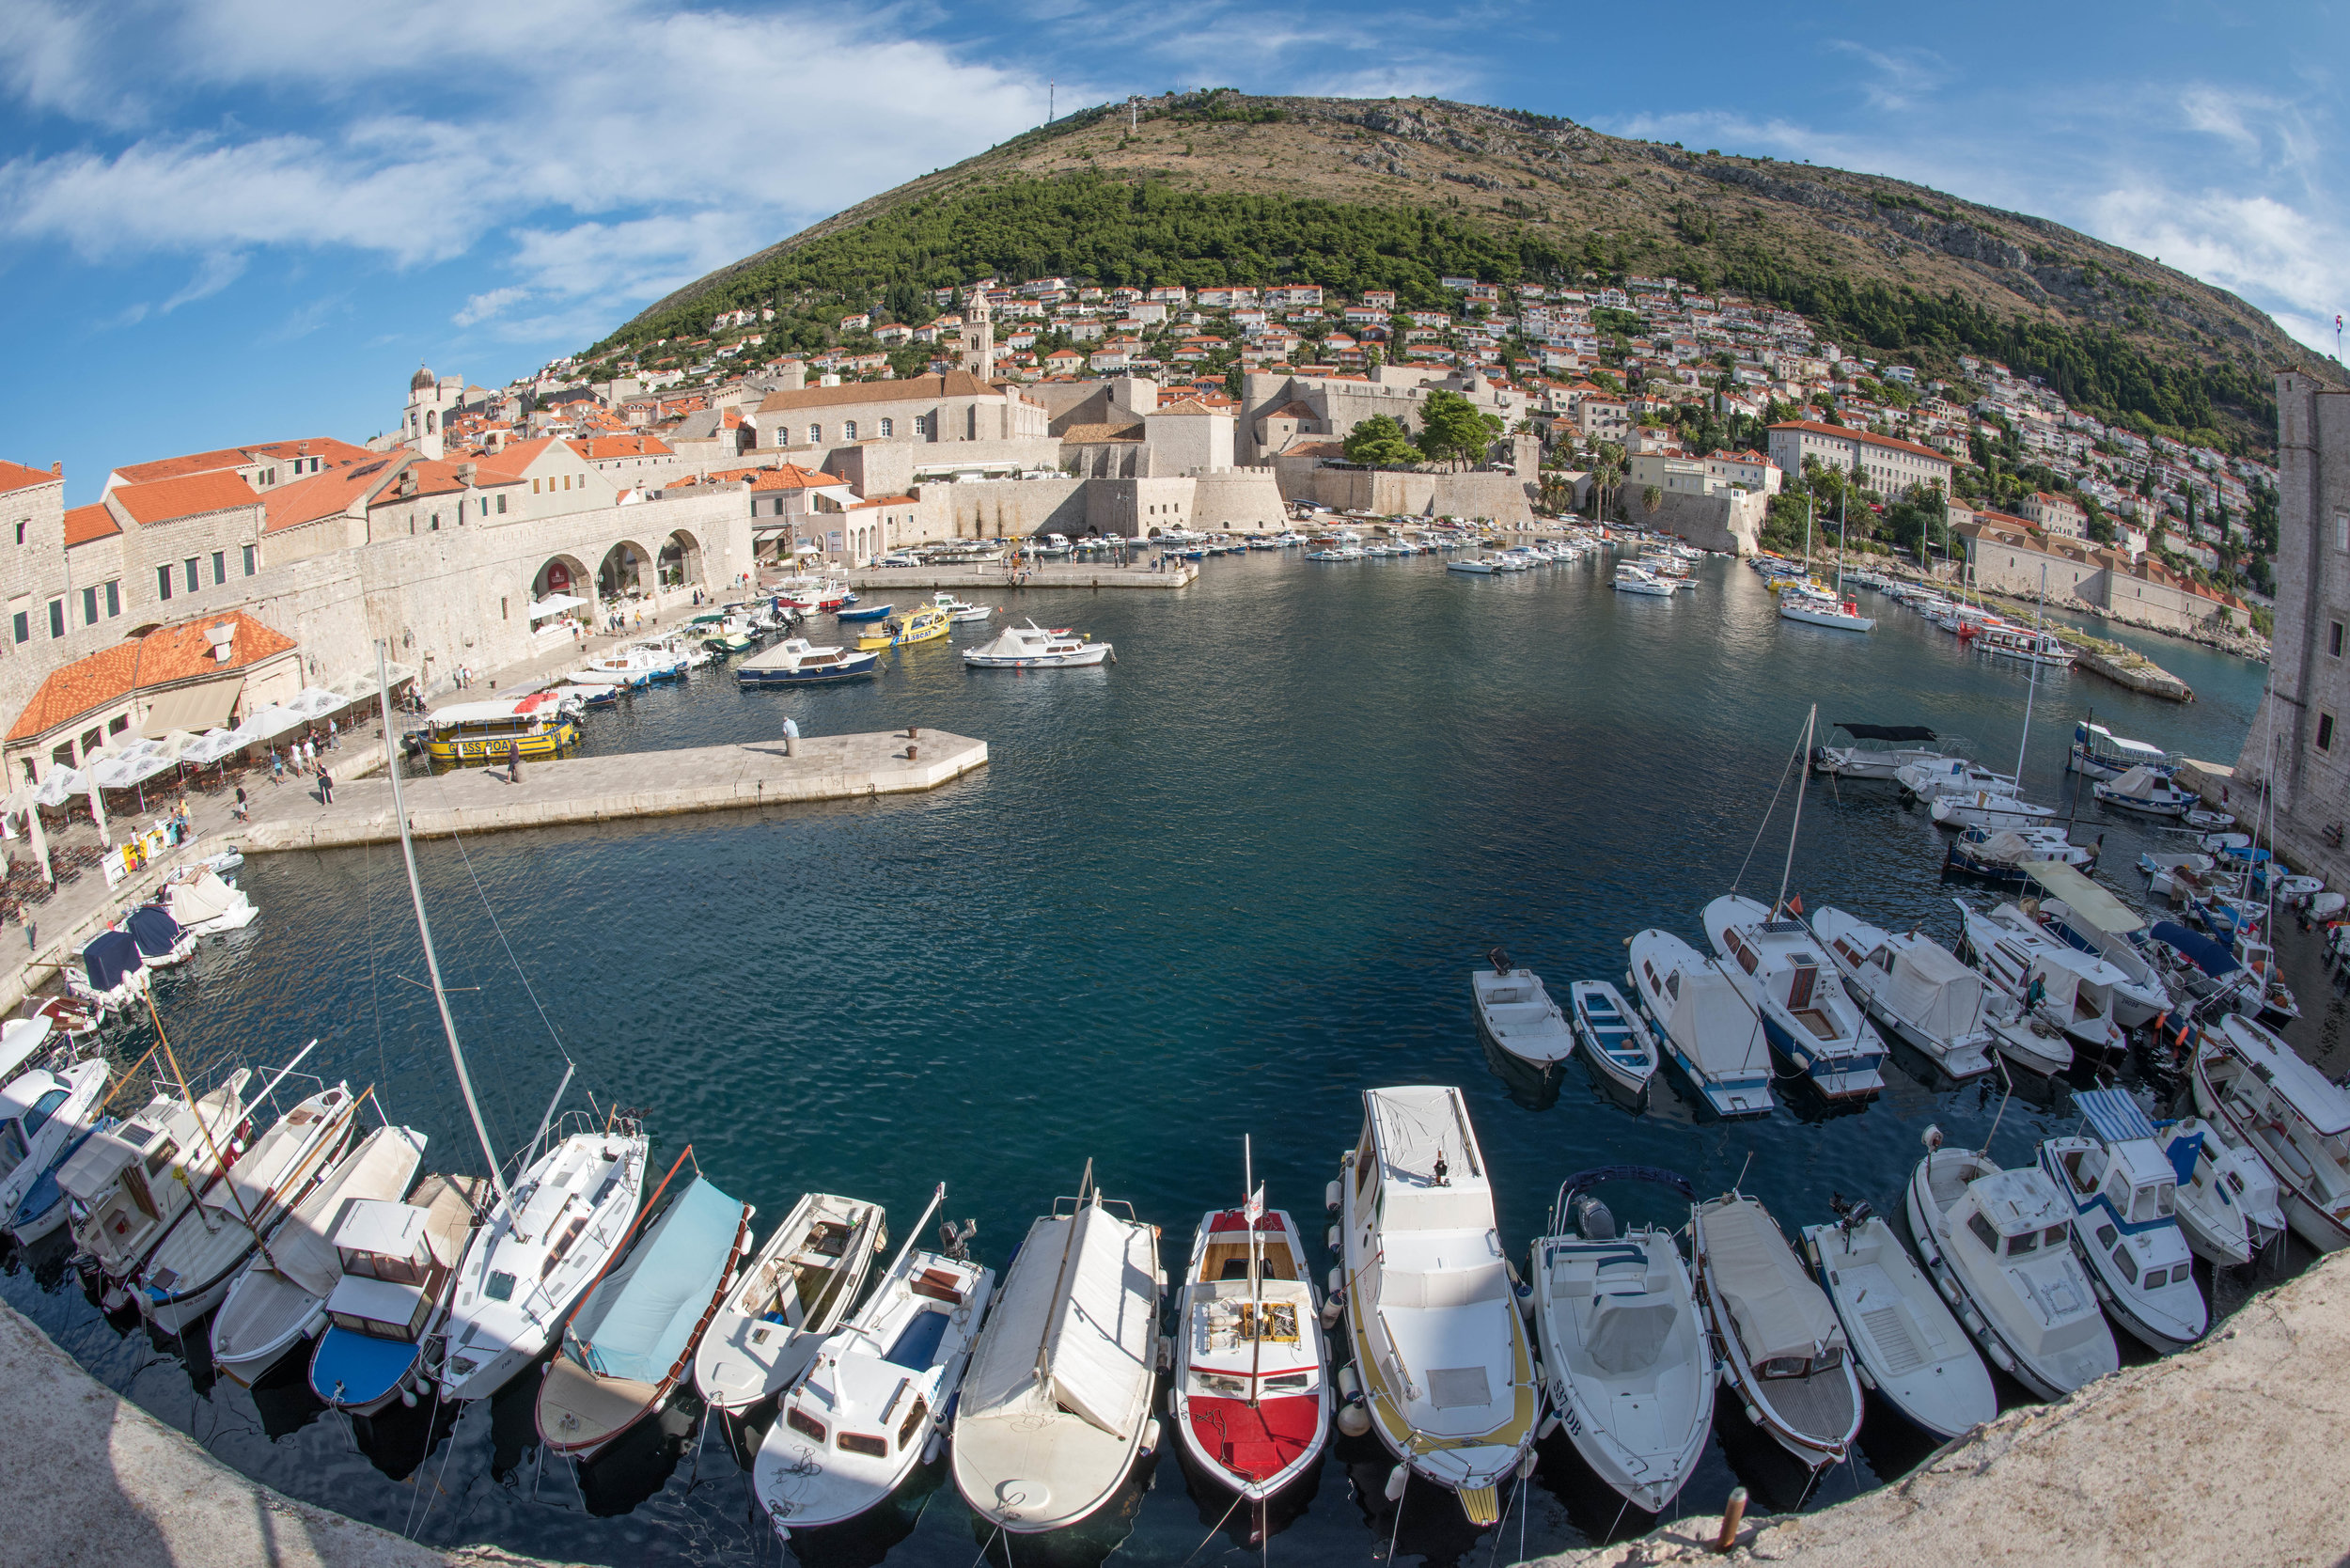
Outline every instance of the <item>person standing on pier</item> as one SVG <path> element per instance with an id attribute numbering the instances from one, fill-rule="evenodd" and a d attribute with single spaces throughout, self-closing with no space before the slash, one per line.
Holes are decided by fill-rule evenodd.
<path id="1" fill-rule="evenodd" d="M 512 784 L 520 784 L 520 759 L 518 744 L 509 742 L 508 755 L 509 781 Z"/>
<path id="2" fill-rule="evenodd" d="M 796 742 L 801 734 L 794 719 L 787 715 L 783 724 L 783 732 L 785 740 L 785 756 L 790 757 L 796 756 Z"/>
<path id="3" fill-rule="evenodd" d="M 318 766 L 317 775 L 322 804 L 329 806 L 333 804 L 334 782 L 327 767 L 322 763 Z"/>

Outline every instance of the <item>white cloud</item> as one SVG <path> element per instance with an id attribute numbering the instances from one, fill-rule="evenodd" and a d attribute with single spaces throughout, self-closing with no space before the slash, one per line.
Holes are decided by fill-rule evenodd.
<path id="1" fill-rule="evenodd" d="M 1907 110 L 1941 84 L 1949 73 L 1943 60 L 1932 51 L 1919 48 L 1875 49 L 1850 39 L 1829 40 L 1828 48 L 1852 55 L 1868 66 L 1874 74 L 1861 84 L 1868 102 L 1881 111 Z"/>
<path id="2" fill-rule="evenodd" d="M 510 286 L 470 296 L 463 307 L 452 317 L 453 323 L 462 327 L 472 326 L 504 315 L 510 307 L 533 297 L 535 290 L 522 286 Z"/>

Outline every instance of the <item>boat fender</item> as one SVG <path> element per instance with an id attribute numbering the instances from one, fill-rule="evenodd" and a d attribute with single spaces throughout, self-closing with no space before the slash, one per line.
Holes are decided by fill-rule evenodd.
<path id="1" fill-rule="evenodd" d="M 1154 1418 L 1144 1423 L 1139 1449 L 1141 1456 L 1147 1458 L 1154 1455 L 1161 1441 L 1163 1429 L 1160 1421 Z"/>
<path id="2" fill-rule="evenodd" d="M 400 1393 L 400 1402 L 404 1407 L 413 1409 L 417 1405 L 418 1400 L 415 1390 L 403 1388 Z"/>
<path id="3" fill-rule="evenodd" d="M 1873 1391 L 1877 1389 L 1879 1386 L 1865 1364 L 1856 1359 L 1854 1365 L 1858 1379 L 1865 1388 Z"/>
<path id="4" fill-rule="evenodd" d="M 1751 1402 L 1743 1403 L 1743 1409 L 1747 1420 L 1760 1428 L 1762 1424 L 1759 1410 Z"/>
<path id="5" fill-rule="evenodd" d="M 1362 1391 L 1359 1378 L 1352 1365 L 1339 1367 L 1336 1376 L 1336 1385 L 1341 1396 L 1348 1402 L 1355 1402 L 1361 1399 Z"/>
<path id="6" fill-rule="evenodd" d="M 1562 1425 L 1561 1419 L 1558 1412 L 1553 1411 L 1543 1421 L 1537 1434 L 1538 1438 L 1546 1439 L 1556 1435 Z"/>
<path id="7" fill-rule="evenodd" d="M 1334 1266 L 1328 1275 L 1327 1288 L 1333 1297 L 1342 1296 L 1345 1281 L 1344 1270 L 1342 1266 Z"/>
<path id="8" fill-rule="evenodd" d="M 1538 1455 L 1530 1444 L 1518 1464 L 1516 1474 L 1521 1482 L 1530 1479 L 1534 1473 L 1538 1463 Z"/>
<path id="9" fill-rule="evenodd" d="M 2015 1370 L 2015 1362 L 2013 1356 L 2001 1343 L 1995 1340 L 1987 1341 L 1986 1348 L 1991 1359 L 2000 1368 L 2013 1373 Z"/>
<path id="10" fill-rule="evenodd" d="M 1391 1468 L 1384 1488 L 1385 1497 L 1390 1501 L 1400 1501 L 1405 1493 L 1408 1483 L 1410 1472 L 1407 1465 L 1400 1463 Z"/>
<path id="11" fill-rule="evenodd" d="M 1325 1210 L 1332 1214 L 1337 1214 L 1341 1206 L 1342 1184 L 1338 1181 L 1333 1179 L 1325 1187 Z"/>
<path id="12" fill-rule="evenodd" d="M 927 1465 L 935 1461 L 943 1448 L 945 1443 L 945 1433 L 934 1428 L 925 1445 L 922 1463 Z"/>
<path id="13" fill-rule="evenodd" d="M 1339 1224 L 1333 1223 L 1328 1229 L 1326 1234 L 1326 1247 L 1335 1253 L 1341 1248 L 1342 1230 Z"/>
<path id="14" fill-rule="evenodd" d="M 1174 1344 L 1171 1337 L 1161 1335 L 1156 1341 L 1155 1364 L 1157 1372 L 1165 1373 L 1172 1370 L 1174 1362 Z"/>
<path id="15" fill-rule="evenodd" d="M 1322 1325 L 1325 1330 L 1335 1326 L 1343 1311 L 1344 1304 L 1344 1292 L 1339 1292 L 1327 1299 L 1319 1315 Z"/>
<path id="16" fill-rule="evenodd" d="M 1346 1436 L 1356 1438 L 1366 1435 L 1371 1428 L 1371 1418 L 1366 1406 L 1358 1403 L 1351 1403 L 1341 1407 L 1336 1419 L 1339 1431 Z"/>

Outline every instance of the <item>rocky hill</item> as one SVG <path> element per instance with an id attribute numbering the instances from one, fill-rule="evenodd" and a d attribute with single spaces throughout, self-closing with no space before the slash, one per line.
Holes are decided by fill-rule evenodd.
<path id="1" fill-rule="evenodd" d="M 1609 136 L 1559 118 L 1440 101 L 1252 98 L 1219 90 L 1084 111 L 879 196 L 668 295 L 598 346 L 703 332 L 715 309 L 789 300 L 886 303 L 891 288 L 1071 273 L 1111 284 L 1312 281 L 1345 290 L 1383 285 L 1434 303 L 1439 274 L 1466 272 L 1494 282 L 1596 280 L 1645 273 L 1737 291 L 1803 312 L 1859 344 L 1936 362 L 1971 350 L 2044 376 L 2074 403 L 2174 431 L 2215 431 L 2231 446 L 2262 447 L 2273 441 L 2272 372 L 2294 367 L 2339 380 L 2341 374 L 2242 300 L 2146 259 L 2036 217 L 1994 210 L 1898 180 Z"/>

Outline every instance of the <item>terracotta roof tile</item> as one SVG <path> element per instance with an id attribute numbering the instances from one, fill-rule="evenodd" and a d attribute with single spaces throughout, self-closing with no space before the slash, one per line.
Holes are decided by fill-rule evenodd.
<path id="1" fill-rule="evenodd" d="M 134 674 L 140 692 L 193 680 L 234 674 L 297 647 L 295 642 L 241 612 L 227 612 L 157 629 L 146 637 L 117 645 L 55 670 L 44 681 L 7 735 L 10 744 L 48 733 L 132 694 Z M 227 623 L 235 627 L 227 662 L 215 661 L 206 631 Z"/>
<path id="2" fill-rule="evenodd" d="M 1794 430 L 1856 440 L 1863 444 L 1900 450 L 1947 463 L 1953 461 L 1950 455 L 1919 444 L 1872 433 L 1864 430 L 1812 421 L 1785 421 L 1769 427 L 1772 431 Z"/>
<path id="3" fill-rule="evenodd" d="M 373 463 L 332 468 L 276 488 L 263 496 L 265 536 L 346 512 L 355 498 L 369 494 L 388 479 L 399 460 L 382 457 Z"/>
<path id="4" fill-rule="evenodd" d="M 261 497 L 232 471 L 215 470 L 142 483 L 128 483 L 116 487 L 108 497 L 140 526 L 153 526 L 180 519 L 261 505 Z"/>
<path id="5" fill-rule="evenodd" d="M 68 510 L 64 514 L 64 545 L 70 548 L 103 538 L 120 534 L 121 528 L 104 504 L 92 504 Z"/>
<path id="6" fill-rule="evenodd" d="M 993 395 L 995 388 L 967 372 L 950 371 L 934 375 L 924 375 L 875 383 L 856 383 L 770 392 L 760 402 L 758 413 L 768 414 L 863 403 L 917 401 L 932 398 Z"/>
<path id="7" fill-rule="evenodd" d="M 40 470 L 0 460 L 0 494 L 49 483 L 62 484 L 62 475 L 56 472 Z"/>

